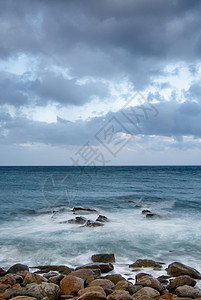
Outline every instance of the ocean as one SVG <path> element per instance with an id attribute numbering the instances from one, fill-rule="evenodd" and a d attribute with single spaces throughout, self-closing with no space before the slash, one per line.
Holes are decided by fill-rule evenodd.
<path id="1" fill-rule="evenodd" d="M 134 276 L 128 266 L 137 259 L 144 258 L 153 259 L 167 264 L 174 261 L 179 261 L 189 265 L 201 271 L 201 166 L 191 166 L 148 166 L 81 167 L 62 167 L 0 167 L 0 267 L 7 268 L 18 262 L 33 266 L 41 264 L 63 264 L 74 267 L 90 262 L 91 255 L 98 253 L 114 253 L 116 258 L 115 271 L 130 276 Z M 97 213 L 84 216 L 94 221 L 100 213 L 111 220 L 101 227 L 82 227 L 76 224 L 61 223 L 75 217 L 72 211 L 72 207 L 79 207 L 96 209 Z M 146 209 L 160 216 L 155 218 L 148 218 L 141 212 Z"/>

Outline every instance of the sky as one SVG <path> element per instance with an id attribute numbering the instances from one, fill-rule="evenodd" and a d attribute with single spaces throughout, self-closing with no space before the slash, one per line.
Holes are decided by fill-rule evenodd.
<path id="1" fill-rule="evenodd" d="M 201 165 L 201 5 L 201 0 L 106 0 L 33 0 L 0 0 L 0 165 L 82 165 L 86 166 L 107 165 Z"/>

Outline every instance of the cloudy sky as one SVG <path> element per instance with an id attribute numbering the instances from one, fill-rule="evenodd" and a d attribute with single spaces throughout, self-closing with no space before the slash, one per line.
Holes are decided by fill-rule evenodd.
<path id="1" fill-rule="evenodd" d="M 201 164 L 201 5 L 201 0 L 100 0 L 0 0 L 0 165 L 127 165 L 178 165 Z"/>

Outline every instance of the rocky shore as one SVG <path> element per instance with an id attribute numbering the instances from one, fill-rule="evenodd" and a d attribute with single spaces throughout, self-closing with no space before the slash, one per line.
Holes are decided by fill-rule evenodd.
<path id="1" fill-rule="evenodd" d="M 146 259 L 139 259 L 129 265 L 130 270 L 135 272 L 135 282 L 128 278 L 114 272 L 115 254 L 108 254 L 94 254 L 91 258 L 91 263 L 79 266 L 73 269 L 65 265 L 45 265 L 30 267 L 19 263 L 12 266 L 7 270 L 0 268 L 0 300 L 10 299 L 17 300 L 63 300 L 67 299 L 82 300 L 180 300 L 178 299 L 189 300 L 194 299 L 201 300 L 201 290 L 196 287 L 197 281 L 201 279 L 201 274 L 196 269 L 178 262 L 172 262 L 165 270 L 164 263 Z M 142 268 L 146 268 L 163 271 L 163 275 L 156 277 L 149 273 L 142 272 Z"/>

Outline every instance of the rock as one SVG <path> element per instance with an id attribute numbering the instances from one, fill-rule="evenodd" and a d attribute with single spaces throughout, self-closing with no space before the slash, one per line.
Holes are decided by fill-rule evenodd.
<path id="1" fill-rule="evenodd" d="M 103 226 L 105 225 L 101 222 L 97 222 L 92 220 L 87 220 L 87 222 L 82 226 L 80 227 L 98 227 Z"/>
<path id="2" fill-rule="evenodd" d="M 101 286 L 93 286 L 89 287 L 82 289 L 78 291 L 78 295 L 81 296 L 85 294 L 85 293 L 94 292 L 98 292 L 102 294 L 102 295 L 106 297 L 106 294 L 104 290 Z"/>
<path id="3" fill-rule="evenodd" d="M 4 269 L 0 268 L 0 277 L 6 275 L 6 271 Z"/>
<path id="4" fill-rule="evenodd" d="M 23 296 L 18 296 L 11 299 L 14 300 L 36 300 L 36 298 L 35 297 Z"/>
<path id="5" fill-rule="evenodd" d="M 23 296 L 36 297 L 34 298 L 39 299 L 39 295 L 36 293 L 32 291 L 28 290 L 26 289 L 28 288 L 10 288 L 4 291 L 3 296 L 5 299 L 9 299 L 17 296 Z"/>
<path id="6" fill-rule="evenodd" d="M 152 212 L 149 210 L 142 210 L 142 214 L 143 214 L 147 215 L 145 214 L 150 213 Z"/>
<path id="7" fill-rule="evenodd" d="M 12 266 L 7 270 L 7 274 L 11 273 L 12 274 L 19 273 L 17 272 L 24 271 L 29 271 L 29 267 L 27 265 L 21 264 L 17 263 L 19 264 L 15 264 Z"/>
<path id="8" fill-rule="evenodd" d="M 167 279 L 171 278 L 170 277 L 169 275 L 162 275 L 157 278 L 161 283 L 168 283 Z"/>
<path id="9" fill-rule="evenodd" d="M 96 286 L 100 286 L 104 289 L 112 289 L 114 286 L 113 282 L 109 281 L 111 280 L 105 279 L 96 279 L 94 280 L 88 284 L 89 287 Z"/>
<path id="10" fill-rule="evenodd" d="M 83 215 L 87 214 L 98 213 L 98 211 L 94 209 L 79 207 L 74 207 L 72 210 L 74 214 L 78 214 Z"/>
<path id="11" fill-rule="evenodd" d="M 201 291 L 191 286 L 185 285 L 183 286 L 177 287 L 175 291 L 177 296 L 182 297 L 187 297 L 195 299 L 196 298 L 201 297 Z"/>
<path id="12" fill-rule="evenodd" d="M 160 218 L 158 219 L 163 218 L 161 215 L 154 213 L 147 213 L 146 216 L 146 218 Z"/>
<path id="13" fill-rule="evenodd" d="M 61 294 L 68 295 L 74 295 L 80 290 L 84 288 L 84 280 L 81 278 L 74 276 L 70 275 L 66 275 L 60 282 L 60 286 Z"/>
<path id="14" fill-rule="evenodd" d="M 156 296 L 156 300 L 173 300 L 173 294 L 169 293 L 166 293 L 166 294 L 158 296 L 157 298 Z"/>
<path id="15" fill-rule="evenodd" d="M 26 290 L 37 294 L 39 295 L 39 299 L 41 300 L 45 297 L 48 297 L 49 300 L 56 300 L 59 298 L 60 294 L 60 289 L 58 285 L 51 283 L 43 282 L 40 284 L 32 283 L 27 285 L 26 288 Z"/>
<path id="16" fill-rule="evenodd" d="M 107 297 L 107 300 L 133 300 L 133 298 L 129 293 L 128 291 L 122 290 L 117 290 L 111 294 Z"/>
<path id="17" fill-rule="evenodd" d="M 193 288 L 196 284 L 196 280 L 191 278 L 190 276 L 186 275 L 182 275 L 180 276 L 179 276 L 174 279 L 170 279 L 170 282 L 168 286 L 167 287 L 168 290 L 173 290 L 180 286 L 186 285 L 191 286 L 193 286 Z"/>
<path id="18" fill-rule="evenodd" d="M 135 283 L 143 286 L 150 287 L 151 287 L 159 291 L 160 292 L 162 292 L 163 288 L 163 286 L 161 284 L 156 278 L 152 277 L 146 277 L 142 278 Z"/>
<path id="19" fill-rule="evenodd" d="M 59 285 L 61 280 L 65 277 L 63 276 L 65 275 L 59 274 L 58 275 L 50 277 L 48 280 L 51 284 L 52 283 Z"/>
<path id="20" fill-rule="evenodd" d="M 83 269 L 100 269 L 102 273 L 106 273 L 111 271 L 115 268 L 114 267 L 111 263 L 91 263 L 89 264 L 83 265 L 79 267 L 76 268 L 76 270 Z"/>
<path id="21" fill-rule="evenodd" d="M 201 274 L 195 269 L 181 263 L 177 262 L 174 262 L 170 264 L 166 270 L 169 275 L 175 277 L 177 277 L 181 275 L 188 275 L 192 278 L 199 279 L 201 279 Z"/>
<path id="22" fill-rule="evenodd" d="M 91 291 L 93 292 L 88 292 L 79 297 L 77 300 L 106 300 L 106 296 L 102 295 L 102 293 L 95 291 Z"/>
<path id="23" fill-rule="evenodd" d="M 130 295 L 131 293 L 131 295 L 135 293 L 137 290 L 136 288 L 131 282 L 123 280 L 124 281 L 120 281 L 115 285 L 114 289 L 115 291 L 118 290 L 124 290 L 129 292 Z"/>
<path id="24" fill-rule="evenodd" d="M 48 279 L 51 277 L 59 275 L 60 274 L 56 271 L 50 271 L 47 273 L 43 273 L 43 277 L 44 277 Z"/>
<path id="25" fill-rule="evenodd" d="M 43 266 L 39 266 L 33 267 L 39 269 L 45 273 L 46 272 L 52 271 L 56 271 L 63 274 L 68 275 L 72 270 L 73 272 L 73 269 L 68 267 L 64 265 L 45 265 Z"/>
<path id="26" fill-rule="evenodd" d="M 0 294 L 4 292 L 6 289 L 11 288 L 11 285 L 9 284 L 0 283 Z"/>
<path id="27" fill-rule="evenodd" d="M 91 260 L 94 262 L 99 262 L 108 263 L 115 262 L 115 257 L 113 253 L 109 254 L 98 254 L 92 255 Z"/>
<path id="28" fill-rule="evenodd" d="M 75 219 L 71 219 L 67 221 L 68 223 L 73 224 L 85 224 L 87 221 L 87 219 L 83 217 L 79 216 L 80 217 L 75 217 Z"/>
<path id="29" fill-rule="evenodd" d="M 103 279 L 107 279 L 111 281 L 116 285 L 119 281 L 121 281 L 125 280 L 126 282 L 126 279 L 119 274 L 110 274 L 112 275 L 107 275 L 104 277 L 103 278 Z"/>
<path id="30" fill-rule="evenodd" d="M 94 274 L 92 270 L 90 269 L 78 269 L 80 270 L 72 271 L 69 275 L 75 276 L 81 278 L 85 281 L 86 279 Z"/>
<path id="31" fill-rule="evenodd" d="M 44 277 L 38 274 L 34 273 L 32 273 L 28 272 L 25 277 L 23 281 L 24 284 L 34 283 L 34 282 L 38 284 L 42 283 L 43 282 L 47 282 L 48 280 Z"/>
<path id="32" fill-rule="evenodd" d="M 5 275 L 4 277 L 0 277 L 0 284 L 4 284 L 11 285 L 11 286 L 15 284 L 16 282 L 16 280 L 14 276 L 12 275 Z"/>
<path id="33" fill-rule="evenodd" d="M 104 223 L 105 222 L 109 222 L 110 221 L 106 216 L 100 215 L 99 215 L 96 220 L 98 222 L 103 222 Z"/>
<path id="34" fill-rule="evenodd" d="M 136 274 L 135 278 L 136 280 L 136 282 L 142 279 L 143 278 L 153 277 L 151 276 L 153 275 L 149 275 L 151 274 L 141 272 L 141 273 Z"/>
<path id="35" fill-rule="evenodd" d="M 162 268 L 163 263 L 154 261 L 153 260 L 145 259 L 140 259 L 136 260 L 136 262 L 128 266 L 131 268 L 135 268 L 148 267 L 155 267 Z"/>
<path id="36" fill-rule="evenodd" d="M 146 295 L 138 295 L 134 294 L 133 296 L 133 300 L 151 300 L 154 299 Z"/>
<path id="37" fill-rule="evenodd" d="M 150 287 L 144 287 L 138 291 L 134 294 L 134 298 L 135 297 L 139 295 L 143 295 L 147 296 L 151 298 L 154 298 L 160 295 L 159 291 L 156 290 Z"/>

